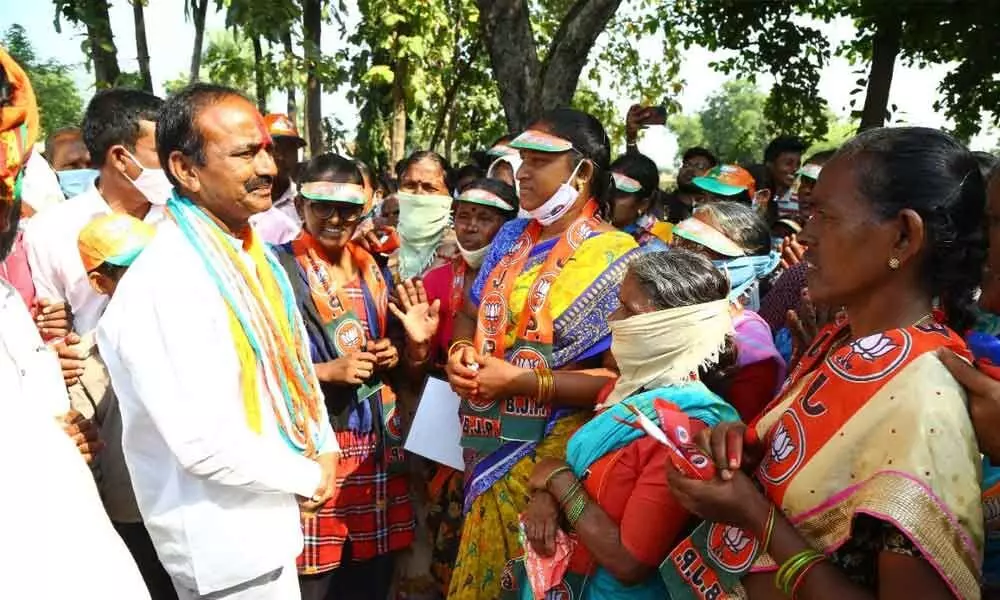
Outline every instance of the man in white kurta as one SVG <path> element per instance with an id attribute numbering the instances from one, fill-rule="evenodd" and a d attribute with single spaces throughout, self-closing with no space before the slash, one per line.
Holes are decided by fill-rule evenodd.
<path id="1" fill-rule="evenodd" d="M 333 492 L 333 468 L 338 447 L 324 409 L 318 422 L 324 442 L 315 461 L 290 447 L 283 438 L 275 414 L 269 387 L 257 376 L 261 433 L 250 430 L 241 382 L 241 370 L 225 300 L 195 244 L 170 220 L 161 223 L 156 236 L 122 278 L 98 326 L 98 345 L 109 370 L 123 417 L 123 446 L 138 505 L 162 563 L 174 581 L 179 597 L 295 600 L 299 595 L 295 561 L 303 546 L 298 502 L 321 502 Z M 168 164 L 180 192 L 232 232 L 248 230 L 248 216 L 270 205 L 270 182 L 274 167 L 268 151 L 270 141 L 256 122 L 261 119 L 254 106 L 233 90 L 200 84 L 174 95 L 163 109 L 170 114 L 167 131 L 157 130 L 162 163 Z M 191 132 L 186 127 L 200 128 L 201 164 L 181 138 Z M 225 237 L 251 274 L 254 263 L 235 233 Z"/>

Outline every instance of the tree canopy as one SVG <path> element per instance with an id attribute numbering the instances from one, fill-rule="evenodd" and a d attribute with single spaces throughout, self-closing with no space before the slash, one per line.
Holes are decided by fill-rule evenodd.
<path id="1" fill-rule="evenodd" d="M 80 125 L 82 117 L 82 101 L 75 83 L 70 75 L 70 67 L 53 60 L 40 60 L 23 27 L 17 24 L 12 24 L 5 33 L 2 44 L 9 53 L 26 71 L 32 83 L 40 109 L 42 132 L 47 134 L 64 127 Z"/>
<path id="2" fill-rule="evenodd" d="M 991 114 L 994 127 L 1000 124 L 1000 20 L 983 18 L 1000 8 L 1000 0 L 942 0 L 938 2 L 892 2 L 888 0 L 787 0 L 780 2 L 736 2 L 729 0 L 431 0 L 404 4 L 391 0 L 358 0 L 350 12 L 345 0 L 184 0 L 182 6 L 196 33 L 188 82 L 203 77 L 234 85 L 254 96 L 263 110 L 274 92 L 285 92 L 287 112 L 301 122 L 313 153 L 329 148 L 343 132 L 334 120 L 323 121 L 322 94 L 345 88 L 360 117 L 353 152 L 383 168 L 414 148 L 432 148 L 451 158 L 482 149 L 500 135 L 523 128 L 547 109 L 571 104 L 594 113 L 608 126 L 612 138 L 620 141 L 623 118 L 611 98 L 665 105 L 670 113 L 679 114 L 680 66 L 685 50 L 698 45 L 722 56 L 706 67 L 748 82 L 769 84 L 758 118 L 737 128 L 756 140 L 761 133 L 793 132 L 814 140 L 824 140 L 830 126 L 829 109 L 817 89 L 821 74 L 834 56 L 843 56 L 860 66 L 854 115 L 862 128 L 884 124 L 893 111 L 888 99 L 896 60 L 913 65 L 954 64 L 941 83 L 938 109 L 954 121 L 954 131 L 964 139 L 979 131 L 982 112 Z M 149 87 L 149 61 L 140 60 L 140 74 L 121 73 L 108 11 L 109 0 L 53 0 L 56 26 L 68 22 L 87 30 L 81 47 L 93 71 L 97 88 L 126 83 Z M 697 138 L 698 127 L 708 137 L 713 112 L 725 109 L 720 103 L 698 116 L 700 123 L 674 119 L 675 130 Z M 214 32 L 203 50 L 205 15 L 209 5 L 225 13 L 228 39 Z M 838 19 L 851 21 L 857 33 L 838 45 L 827 39 L 820 26 Z M 143 58 L 144 0 L 133 0 L 138 53 Z M 331 55 L 320 51 L 324 34 L 346 40 L 343 50 Z M 734 153 L 741 155 L 740 143 L 732 140 Z M 172 90 L 184 79 L 170 81 Z"/>

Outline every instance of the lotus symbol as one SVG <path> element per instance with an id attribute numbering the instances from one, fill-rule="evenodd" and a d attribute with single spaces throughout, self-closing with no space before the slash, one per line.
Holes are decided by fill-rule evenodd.
<path id="1" fill-rule="evenodd" d="M 345 330 L 341 335 L 341 341 L 345 347 L 352 347 L 360 345 L 360 336 L 358 330 L 352 327 Z"/>
<path id="2" fill-rule="evenodd" d="M 887 354 L 894 349 L 898 347 L 889 337 L 880 333 L 867 336 L 857 340 L 851 344 L 851 352 L 860 356 L 868 361 L 872 361 Z"/>
<path id="3" fill-rule="evenodd" d="M 723 535 L 723 540 L 728 550 L 734 554 L 738 554 L 742 552 L 751 541 L 751 538 L 739 528 L 731 526 L 726 526 Z"/>
<path id="4" fill-rule="evenodd" d="M 484 313 L 487 321 L 492 322 L 498 322 L 500 319 L 501 308 L 499 303 L 492 302 L 487 304 L 484 308 Z"/>
<path id="5" fill-rule="evenodd" d="M 774 435 L 771 446 L 771 457 L 774 462 L 781 462 L 788 458 L 795 450 L 795 446 L 784 424 L 780 423 L 777 428 Z"/>

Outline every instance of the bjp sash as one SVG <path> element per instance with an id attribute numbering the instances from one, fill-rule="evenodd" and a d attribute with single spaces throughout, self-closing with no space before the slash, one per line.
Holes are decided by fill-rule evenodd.
<path id="1" fill-rule="evenodd" d="M 921 556 L 941 572 L 957 598 L 978 598 L 983 529 L 982 506 L 979 495 L 979 453 L 961 389 L 936 357 L 935 350 L 946 347 L 965 357 L 970 356 L 962 339 L 942 325 L 933 322 L 879 333 L 849 342 L 846 323 L 822 331 L 765 414 L 752 426 L 767 450 L 755 476 L 763 491 L 814 549 L 833 554 L 851 536 L 854 517 L 864 514 L 893 525 L 921 551 Z M 747 571 L 774 571 L 777 566 L 752 535 L 727 525 L 704 523 L 668 557 L 660 569 L 672 599 L 724 598 Z"/>
<path id="2" fill-rule="evenodd" d="M 307 278 L 310 294 L 322 321 L 326 335 L 332 342 L 338 357 L 365 350 L 368 341 L 383 337 L 386 329 L 388 308 L 388 288 L 377 264 L 371 255 L 356 243 L 350 242 L 345 248 L 359 269 L 363 283 L 362 288 L 370 297 L 376 319 L 369 319 L 368 329 L 352 308 L 356 303 L 347 297 L 347 290 L 337 284 L 323 250 L 311 235 L 304 233 L 291 243 L 292 253 Z M 381 402 L 381 418 L 385 435 L 384 456 L 391 473 L 400 471 L 404 460 L 402 428 L 396 405 L 396 397 L 390 386 L 385 385 L 379 375 L 373 375 L 371 381 L 361 385 L 357 391 L 358 401 L 365 402 L 374 394 L 379 394 Z M 353 457 L 361 461 L 366 457 Z"/>
<path id="3" fill-rule="evenodd" d="M 596 202 L 589 200 L 580 216 L 566 230 L 549 253 L 528 293 L 528 299 L 516 322 L 516 340 L 508 353 L 504 341 L 511 315 L 508 306 L 509 296 L 541 232 L 541 226 L 536 220 L 530 223 L 490 274 L 482 293 L 474 344 L 479 353 L 507 360 L 517 366 L 529 369 L 550 367 L 552 363 L 553 319 L 547 301 L 551 286 L 573 253 L 599 225 Z M 462 445 L 482 453 L 492 452 L 508 441 L 535 442 L 543 437 L 550 410 L 549 406 L 532 397 L 514 397 L 501 400 L 485 400 L 474 397 L 463 401 L 460 410 L 463 430 Z"/>

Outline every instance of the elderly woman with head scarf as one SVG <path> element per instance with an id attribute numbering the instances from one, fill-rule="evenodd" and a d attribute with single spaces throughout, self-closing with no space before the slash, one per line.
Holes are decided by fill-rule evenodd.
<path id="1" fill-rule="evenodd" d="M 632 263 L 619 291 L 620 307 L 611 318 L 612 350 L 622 375 L 603 389 L 597 414 L 570 438 L 565 461 L 551 458 L 537 462 L 531 477 L 532 499 L 522 518 L 526 541 L 526 558 L 511 561 L 503 580 L 509 591 L 519 591 L 522 599 L 536 598 L 551 589 L 571 590 L 570 597 L 600 600 L 665 598 L 666 592 L 657 570 L 681 534 L 691 515 L 675 501 L 663 476 L 672 451 L 657 438 L 658 434 L 670 436 L 677 444 L 676 427 L 682 427 L 690 435 L 724 421 L 737 421 L 736 411 L 697 379 L 700 368 L 712 368 L 724 356 L 727 339 L 732 333 L 727 280 L 706 258 L 684 250 L 644 254 Z M 525 563 L 534 555 L 553 556 L 558 538 L 573 550 L 560 559 L 568 566 L 565 576 L 545 590 L 526 579 Z M 646 418 L 659 430 L 647 431 L 634 425 Z"/>
<path id="2" fill-rule="evenodd" d="M 759 305 L 760 285 L 779 263 L 779 256 L 771 249 L 768 227 L 761 217 L 748 205 L 727 201 L 705 203 L 696 209 L 693 217 L 678 224 L 674 230 L 674 245 L 699 252 L 710 258 L 728 275 L 731 285 L 729 297 L 732 305 L 738 363 L 736 371 L 722 382 L 720 391 L 736 408 L 747 422 L 757 415 L 772 398 L 784 378 L 786 363 L 775 347 L 770 327 L 754 312 Z"/>

